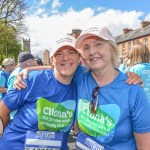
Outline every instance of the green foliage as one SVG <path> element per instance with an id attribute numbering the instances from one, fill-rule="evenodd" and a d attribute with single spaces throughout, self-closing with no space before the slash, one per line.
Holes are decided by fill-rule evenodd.
<path id="1" fill-rule="evenodd" d="M 14 57 L 16 61 L 18 56 L 19 51 L 21 48 L 21 46 L 16 37 L 17 37 L 16 32 L 11 26 L 7 25 L 7 26 L 3 23 L 0 20 L 0 64 L 1 64 L 4 58 L 7 57 Z"/>

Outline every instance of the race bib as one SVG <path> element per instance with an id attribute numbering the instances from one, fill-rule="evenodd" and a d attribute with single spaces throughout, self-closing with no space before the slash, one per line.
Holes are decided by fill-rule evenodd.
<path id="1" fill-rule="evenodd" d="M 111 150 L 105 147 L 99 143 L 98 143 L 88 136 L 82 133 L 79 133 L 78 137 L 77 138 L 76 145 L 78 150 Z"/>
<path id="2" fill-rule="evenodd" d="M 59 132 L 43 131 L 37 131 L 35 132 L 31 131 L 27 131 L 25 145 L 25 150 L 60 150 L 62 146 L 63 137 L 63 133 Z"/>

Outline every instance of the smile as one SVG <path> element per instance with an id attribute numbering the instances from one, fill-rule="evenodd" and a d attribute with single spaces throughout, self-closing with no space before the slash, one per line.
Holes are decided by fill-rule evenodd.
<path id="1" fill-rule="evenodd" d="M 72 66 L 72 63 L 68 63 L 70 64 L 61 64 L 61 66 L 66 67 L 68 67 Z"/>

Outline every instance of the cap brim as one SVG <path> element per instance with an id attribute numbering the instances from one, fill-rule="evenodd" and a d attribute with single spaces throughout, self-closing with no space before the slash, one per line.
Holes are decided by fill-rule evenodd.
<path id="1" fill-rule="evenodd" d="M 80 49 L 81 49 L 81 45 L 84 40 L 92 36 L 96 36 L 105 40 L 109 40 L 103 37 L 104 36 L 100 36 L 96 34 L 85 34 L 80 36 L 79 35 L 79 39 L 78 37 L 77 40 L 75 44 L 75 48 Z"/>
<path id="2" fill-rule="evenodd" d="M 64 45 L 59 47 L 58 47 L 56 51 L 54 52 L 52 56 L 54 56 L 56 52 L 60 49 L 64 47 L 71 47 L 77 51 L 78 53 L 78 50 L 74 47 L 71 45 Z"/>

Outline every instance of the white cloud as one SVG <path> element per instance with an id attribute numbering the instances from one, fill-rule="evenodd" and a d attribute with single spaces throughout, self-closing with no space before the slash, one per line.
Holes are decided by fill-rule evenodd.
<path id="1" fill-rule="evenodd" d="M 51 41 L 52 41 L 60 34 L 72 33 L 72 29 L 77 28 L 84 29 L 85 27 L 92 26 L 107 26 L 113 34 L 115 36 L 121 34 L 122 34 L 122 29 L 125 28 L 129 28 L 136 29 L 140 27 L 140 24 L 141 20 L 139 19 L 143 14 L 142 12 L 130 11 L 131 12 L 110 9 L 104 12 L 101 12 L 95 15 L 93 10 L 91 8 L 87 8 L 82 10 L 78 12 L 76 11 L 72 8 L 70 8 L 67 12 L 50 16 L 49 16 L 45 14 L 44 13 L 42 17 L 36 16 L 37 15 L 27 17 L 27 24 L 29 28 L 29 32 L 28 33 L 30 37 L 31 41 L 31 50 L 33 54 L 37 54 L 43 58 L 44 49 L 45 50 L 50 50 L 51 46 Z M 60 1 L 56 1 L 54 2 L 58 2 Z M 150 15 L 146 17 L 150 17 Z"/>
<path id="2" fill-rule="evenodd" d="M 145 18 L 146 21 L 150 21 L 150 13 L 146 15 Z"/>
<path id="3" fill-rule="evenodd" d="M 41 0 L 40 5 L 44 5 L 48 3 L 50 1 L 48 0 Z"/>
<path id="4" fill-rule="evenodd" d="M 62 3 L 59 2 L 59 0 L 53 0 L 51 7 L 52 10 L 56 10 L 56 9 L 61 7 Z"/>
<path id="5" fill-rule="evenodd" d="M 44 12 L 44 9 L 40 8 L 39 8 L 36 13 L 38 15 Z"/>

